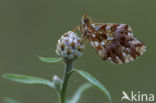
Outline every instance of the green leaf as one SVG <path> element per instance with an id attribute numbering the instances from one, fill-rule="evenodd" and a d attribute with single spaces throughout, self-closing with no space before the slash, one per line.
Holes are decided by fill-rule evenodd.
<path id="1" fill-rule="evenodd" d="M 63 60 L 63 58 L 55 58 L 43 57 L 38 57 L 40 61 L 48 63 L 53 63 L 58 62 Z"/>
<path id="2" fill-rule="evenodd" d="M 7 73 L 9 74 L 5 74 L 2 76 L 6 79 L 17 82 L 28 84 L 42 84 L 47 85 L 51 87 L 55 87 L 54 86 L 53 82 L 50 81 L 45 79 L 31 76 L 24 75 L 18 74 Z"/>
<path id="3" fill-rule="evenodd" d="M 108 98 L 110 102 L 111 103 L 112 101 L 112 100 L 111 96 L 109 92 L 105 87 L 104 85 L 103 85 L 93 77 L 93 76 L 86 72 L 81 70 L 74 69 L 73 71 L 72 69 L 72 72 L 76 72 L 81 75 L 81 76 L 87 80 L 92 84 L 102 91 Z"/>
<path id="4" fill-rule="evenodd" d="M 78 101 L 79 101 L 82 94 L 84 92 L 91 87 L 93 86 L 89 83 L 86 83 L 80 86 L 80 87 L 76 92 L 70 101 L 67 102 L 70 103 L 78 103 Z"/>
<path id="5" fill-rule="evenodd" d="M 20 103 L 14 99 L 7 97 L 5 98 L 4 99 L 4 103 Z"/>

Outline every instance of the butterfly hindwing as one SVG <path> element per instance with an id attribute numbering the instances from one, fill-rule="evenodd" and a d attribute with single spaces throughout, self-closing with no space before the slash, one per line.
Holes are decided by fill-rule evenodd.
<path id="1" fill-rule="evenodd" d="M 142 41 L 141 41 L 134 37 L 131 29 L 130 26 L 129 26 L 125 24 L 103 24 L 101 23 L 99 24 L 95 23 L 97 24 L 92 24 L 92 25 L 95 30 L 89 38 L 90 41 L 92 46 L 96 49 L 97 53 L 105 60 L 106 60 L 119 64 L 126 63 L 134 60 L 138 57 L 145 52 L 145 48 L 146 48 Z"/>
<path id="2" fill-rule="evenodd" d="M 86 14 L 82 17 L 81 22 L 80 31 L 82 35 L 86 40 L 86 38 L 89 40 L 91 44 L 98 54 L 100 56 L 104 59 L 102 60 L 107 60 L 117 64 L 127 63 L 136 59 L 145 52 L 146 48 L 146 47 L 142 41 L 133 36 L 132 30 L 130 26 L 125 24 L 121 24 L 105 23 L 91 23 L 91 22 L 90 18 L 86 16 Z"/>

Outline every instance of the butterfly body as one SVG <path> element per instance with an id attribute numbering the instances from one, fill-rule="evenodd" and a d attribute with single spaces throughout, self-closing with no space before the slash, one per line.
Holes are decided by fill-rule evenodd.
<path id="1" fill-rule="evenodd" d="M 144 53 L 146 49 L 146 47 L 143 42 L 139 40 L 133 36 L 132 30 L 130 26 L 126 24 L 122 24 L 104 23 L 92 23 L 90 19 L 90 18 L 85 15 L 84 15 L 81 21 L 81 26 L 80 30 L 83 37 L 88 39 L 93 47 L 96 51 L 100 57 L 101 56 L 104 60 L 107 60 L 117 64 L 127 63 L 134 60 Z"/>

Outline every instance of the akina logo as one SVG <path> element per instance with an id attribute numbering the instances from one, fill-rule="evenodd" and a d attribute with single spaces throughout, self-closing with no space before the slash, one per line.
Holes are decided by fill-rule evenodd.
<path id="1" fill-rule="evenodd" d="M 139 91 L 137 92 L 131 91 L 129 94 L 124 91 L 122 91 L 123 97 L 122 95 L 121 101 L 124 101 L 128 100 L 126 101 L 136 102 L 134 103 L 139 102 L 145 102 L 149 103 L 150 102 L 154 102 L 154 97 L 155 97 L 153 93 L 145 94 L 147 93 L 142 93 Z"/>

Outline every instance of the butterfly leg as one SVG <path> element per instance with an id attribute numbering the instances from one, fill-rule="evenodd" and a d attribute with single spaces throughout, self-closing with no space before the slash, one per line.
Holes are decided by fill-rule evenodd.
<path id="1" fill-rule="evenodd" d="M 77 26 L 71 31 L 76 32 L 78 29 L 80 32 L 80 25 Z"/>

